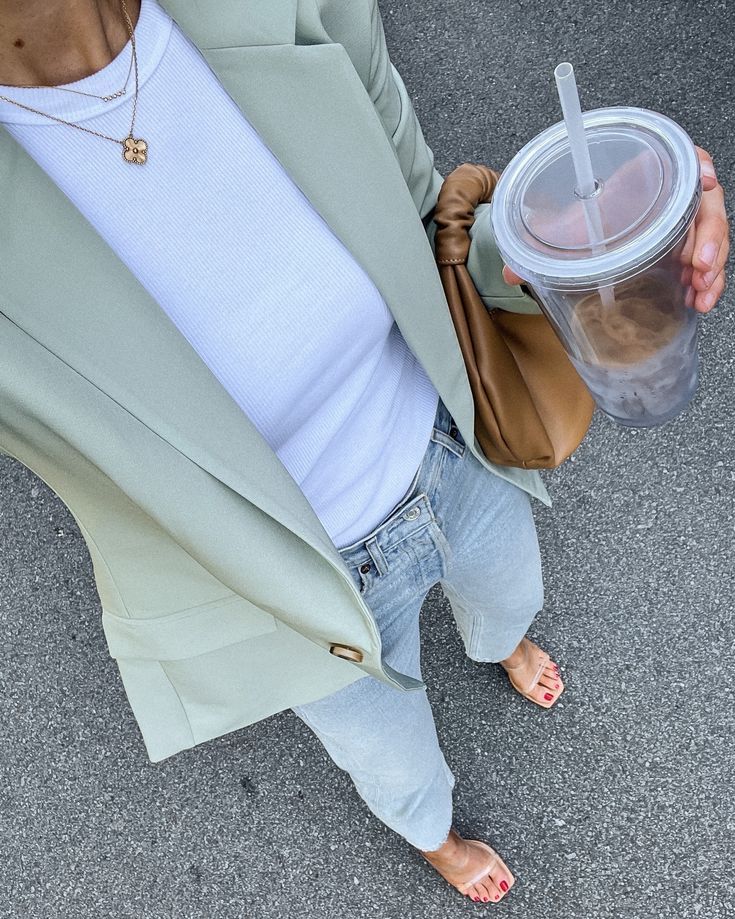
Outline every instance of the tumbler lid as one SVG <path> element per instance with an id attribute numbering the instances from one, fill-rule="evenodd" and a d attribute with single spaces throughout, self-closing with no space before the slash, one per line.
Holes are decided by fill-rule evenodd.
<path id="1" fill-rule="evenodd" d="M 502 173 L 492 199 L 492 223 L 498 249 L 508 266 L 532 285 L 555 289 L 586 289 L 623 281 L 648 267 L 679 241 L 695 217 L 701 198 L 700 166 L 694 145 L 685 130 L 668 117 L 645 108 L 611 107 L 584 112 L 583 119 L 597 189 L 591 198 L 584 199 L 577 193 L 574 167 L 564 121 L 549 127 L 524 146 Z M 593 227 L 601 224 L 602 238 L 595 239 Z"/>

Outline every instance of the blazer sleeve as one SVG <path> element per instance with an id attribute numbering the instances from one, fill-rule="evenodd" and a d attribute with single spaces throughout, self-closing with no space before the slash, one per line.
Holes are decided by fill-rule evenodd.
<path id="1" fill-rule="evenodd" d="M 444 177 L 434 166 L 434 155 L 426 141 L 404 82 L 390 59 L 386 43 L 382 18 L 377 0 L 369 0 L 371 45 L 366 88 L 390 140 L 433 249 L 436 229 L 432 214 Z M 490 308 L 495 307 L 522 313 L 540 313 L 538 303 L 520 286 L 507 286 L 502 277 L 503 262 L 496 245 L 491 224 L 492 203 L 478 205 L 474 223 L 470 231 L 471 240 L 467 268 L 485 304 Z"/>

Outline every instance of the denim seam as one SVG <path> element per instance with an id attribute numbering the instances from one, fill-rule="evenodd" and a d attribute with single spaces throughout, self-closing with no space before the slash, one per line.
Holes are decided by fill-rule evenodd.
<path id="1" fill-rule="evenodd" d="M 448 450 L 445 448 L 438 455 L 435 461 L 430 465 L 431 473 L 429 479 L 425 484 L 424 493 L 427 497 L 429 505 L 431 505 L 431 495 L 436 495 L 442 480 L 446 466 L 446 459 Z M 441 443 L 440 446 L 445 446 Z"/>
<path id="2" fill-rule="evenodd" d="M 461 593 L 452 586 L 448 589 L 458 600 L 463 612 L 471 619 L 470 633 L 465 643 L 467 652 L 470 655 L 470 650 L 474 645 L 479 630 L 478 625 L 479 620 L 483 617 L 474 606 L 473 604 L 469 603 Z M 448 593 L 446 594 L 452 607 L 452 600 Z M 442 588 L 446 590 L 442 582 Z"/>
<path id="3" fill-rule="evenodd" d="M 442 575 L 439 579 L 440 583 L 446 576 L 453 554 L 452 548 L 448 540 L 441 527 L 440 522 L 436 519 L 435 536 L 438 549 L 442 562 Z"/>

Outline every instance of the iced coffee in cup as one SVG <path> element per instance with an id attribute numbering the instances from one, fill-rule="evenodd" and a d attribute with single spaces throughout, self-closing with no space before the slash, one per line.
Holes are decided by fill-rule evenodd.
<path id="1" fill-rule="evenodd" d="M 625 106 L 579 113 L 576 139 L 567 118 L 534 138 L 515 157 L 503 173 L 493 195 L 492 223 L 498 248 L 507 265 L 528 282 L 599 407 L 621 425 L 652 426 L 670 420 L 689 403 L 697 387 L 697 314 L 692 306 L 690 255 L 694 232 L 693 223 L 701 198 L 699 162 L 692 139 L 673 120 L 652 111 Z M 586 147 L 587 163 L 574 162 L 584 157 Z"/>

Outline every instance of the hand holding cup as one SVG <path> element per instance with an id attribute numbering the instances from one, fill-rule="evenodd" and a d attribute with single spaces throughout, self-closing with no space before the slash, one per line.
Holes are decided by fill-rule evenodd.
<path id="1" fill-rule="evenodd" d="M 729 229 L 725 208 L 723 190 L 717 179 L 711 155 L 698 145 L 696 149 L 700 161 L 701 177 L 703 191 L 701 204 L 681 255 L 683 266 L 682 283 L 686 286 L 691 285 L 687 305 L 702 313 L 710 312 L 725 289 L 725 267 L 729 250 Z M 525 281 L 505 264 L 503 271 L 503 280 L 510 285 L 518 285 Z M 625 174 L 630 164 L 626 164 L 616 178 L 620 182 L 625 182 Z M 565 216 L 559 214 L 559 219 L 563 221 Z M 585 230 L 580 223 L 580 232 Z M 611 177 L 610 182 L 614 181 L 616 177 Z"/>

